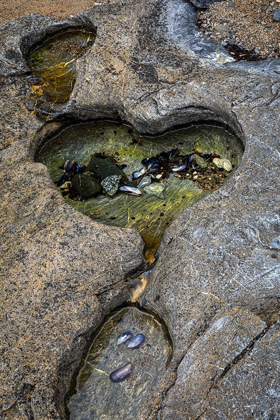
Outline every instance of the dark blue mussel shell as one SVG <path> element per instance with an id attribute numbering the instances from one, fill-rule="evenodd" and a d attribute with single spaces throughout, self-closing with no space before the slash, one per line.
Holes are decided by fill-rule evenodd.
<path id="1" fill-rule="evenodd" d="M 145 336 L 142 334 L 137 334 L 129 343 L 127 347 L 130 348 L 138 348 L 145 339 Z"/>
<path id="2" fill-rule="evenodd" d="M 139 178 L 145 174 L 146 172 L 145 168 L 140 168 L 142 169 L 133 172 L 132 175 L 132 179 L 134 180 Z"/>
<path id="3" fill-rule="evenodd" d="M 125 342 L 134 336 L 133 335 L 130 331 L 129 331 L 127 331 L 123 333 L 118 337 L 117 344 L 120 344 Z"/>
<path id="4" fill-rule="evenodd" d="M 64 173 L 60 175 L 56 182 L 57 186 L 59 187 L 63 185 L 67 180 L 68 177 L 66 173 Z"/>
<path id="5" fill-rule="evenodd" d="M 173 167 L 171 170 L 174 172 L 179 172 L 184 170 L 189 166 L 187 165 L 189 164 L 185 163 L 177 167 Z"/>
<path id="6" fill-rule="evenodd" d="M 122 381 L 128 377 L 129 377 L 132 368 L 132 364 L 129 362 L 124 366 L 112 372 L 109 377 L 111 381 L 117 383 Z"/>

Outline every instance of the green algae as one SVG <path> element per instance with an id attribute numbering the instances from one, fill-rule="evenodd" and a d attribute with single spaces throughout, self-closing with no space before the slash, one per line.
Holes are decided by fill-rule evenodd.
<path id="1" fill-rule="evenodd" d="M 30 98 L 28 99 L 32 102 L 34 110 L 46 107 L 49 103 L 58 104 L 63 104 L 68 101 L 75 82 L 75 70 L 76 60 L 88 50 L 93 43 L 96 35 L 92 32 L 80 29 L 77 29 L 57 34 L 49 38 L 30 52 L 28 59 L 28 63 L 33 74 L 39 77 L 39 81 L 31 87 Z"/>
<path id="2" fill-rule="evenodd" d="M 175 148 L 179 149 L 181 154 L 189 154 L 194 150 L 198 150 L 203 153 L 213 153 L 218 154 L 223 158 L 229 159 L 236 169 L 240 161 L 243 151 L 242 145 L 239 139 L 221 127 L 199 125 L 167 132 L 158 136 L 149 137 L 140 135 L 130 126 L 107 121 L 103 122 L 88 123 L 71 126 L 62 131 L 58 135 L 43 146 L 37 156 L 38 161 L 45 164 L 48 168 L 54 183 L 63 172 L 60 167 L 65 160 L 77 161 L 87 166 L 95 153 L 100 153 L 114 158 L 119 165 L 127 165 L 122 169 L 129 180 L 133 172 L 143 167 L 141 160 Z M 210 191 L 204 191 L 192 181 L 179 178 L 172 173 L 163 183 L 165 187 L 163 194 L 164 198 L 159 198 L 145 193 L 139 197 L 118 193 L 113 199 L 102 195 L 87 200 L 77 201 L 65 196 L 66 201 L 76 209 L 90 217 L 94 220 L 109 225 L 136 228 L 143 237 L 145 244 L 145 256 L 148 261 L 152 262 L 165 230 L 178 215 L 186 208 L 208 195 Z"/>

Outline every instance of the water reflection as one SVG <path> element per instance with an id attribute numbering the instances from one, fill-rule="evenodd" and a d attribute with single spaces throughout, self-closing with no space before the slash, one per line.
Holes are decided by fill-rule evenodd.
<path id="1" fill-rule="evenodd" d="M 48 103 L 62 104 L 67 102 L 73 89 L 75 81 L 75 66 L 76 60 L 84 54 L 94 42 L 95 33 L 84 30 L 72 30 L 52 36 L 41 45 L 31 51 L 28 58 L 28 63 L 33 74 L 39 76 L 40 80 L 31 87 L 30 100 L 33 104 L 33 109 L 41 109 L 48 107 Z"/>

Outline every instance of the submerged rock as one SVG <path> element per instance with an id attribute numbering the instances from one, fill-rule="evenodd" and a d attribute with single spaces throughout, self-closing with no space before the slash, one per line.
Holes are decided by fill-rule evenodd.
<path id="1" fill-rule="evenodd" d="M 103 188 L 104 193 L 106 194 L 110 197 L 112 197 L 117 193 L 120 181 L 122 177 L 121 175 L 113 175 L 106 177 L 101 183 L 101 185 Z"/>
<path id="2" fill-rule="evenodd" d="M 111 157 L 104 158 L 96 157 L 92 157 L 92 158 L 87 168 L 89 172 L 90 171 L 93 172 L 100 176 L 101 179 L 114 175 L 119 175 L 122 177 L 121 178 L 125 176 L 123 172 L 116 164 L 115 160 Z"/>
<path id="3" fill-rule="evenodd" d="M 145 176 L 140 182 L 138 185 L 138 186 L 140 189 L 145 187 L 151 184 L 151 177 L 147 176 Z"/>
<path id="4" fill-rule="evenodd" d="M 73 178 L 72 182 L 72 186 L 75 191 L 80 195 L 85 198 L 88 198 L 96 196 L 100 191 L 101 193 L 101 186 L 97 179 L 95 179 L 92 175 L 82 174 L 78 174 Z"/>
<path id="5" fill-rule="evenodd" d="M 161 184 L 157 183 L 153 183 L 145 187 L 144 190 L 147 194 L 153 195 L 159 198 L 163 199 L 165 198 L 163 194 L 163 192 L 165 188 L 165 186 Z"/>
<path id="6" fill-rule="evenodd" d="M 274 13 L 273 18 L 274 21 L 279 22 L 280 20 L 280 9 L 276 9 Z"/>
<path id="7" fill-rule="evenodd" d="M 201 168 L 203 168 L 201 169 L 207 168 L 207 164 L 205 160 L 200 156 L 196 154 L 194 156 L 194 160 L 197 165 Z"/>

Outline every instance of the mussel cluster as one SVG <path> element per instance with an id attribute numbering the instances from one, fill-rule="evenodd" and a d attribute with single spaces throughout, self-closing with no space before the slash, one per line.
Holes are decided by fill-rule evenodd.
<path id="1" fill-rule="evenodd" d="M 139 348 L 140 345 L 144 342 L 145 338 L 144 334 L 140 333 L 136 335 L 133 338 L 133 334 L 129 331 L 126 331 L 119 336 L 117 343 L 118 345 L 126 342 L 129 341 L 127 348 L 134 349 Z M 132 364 L 133 363 L 129 362 L 127 364 L 119 368 L 111 373 L 109 377 L 112 382 L 120 382 L 129 377 L 131 373 L 132 368 Z"/>
<path id="2" fill-rule="evenodd" d="M 71 181 L 74 176 L 78 174 L 83 172 L 86 168 L 86 166 L 78 163 L 77 162 L 73 162 L 69 160 L 66 160 L 63 165 L 62 169 L 64 170 L 63 174 L 60 175 L 56 182 L 57 186 L 62 186 L 65 182 L 70 181 Z"/>
<path id="3" fill-rule="evenodd" d="M 69 160 L 65 161 L 62 167 L 64 171 L 56 181 L 57 185 L 62 188 L 64 193 L 75 199 L 84 199 L 93 197 L 103 192 L 107 196 L 111 198 L 115 196 L 118 192 L 137 196 L 141 196 L 143 192 L 163 198 L 164 182 L 171 174 L 177 177 L 197 182 L 199 187 L 203 189 L 214 189 L 222 183 L 224 178 L 233 168 L 231 162 L 227 159 L 221 159 L 219 155 L 214 153 L 210 154 L 204 154 L 196 150 L 190 154 L 182 155 L 177 147 L 169 151 L 164 151 L 157 155 L 152 157 L 143 159 L 141 162 L 143 166 L 131 174 L 131 180 L 123 171 L 126 165 L 119 166 L 113 157 L 97 154 L 93 155 L 88 166 L 83 165 Z M 211 177 L 213 173 L 216 178 L 214 183 Z"/>

